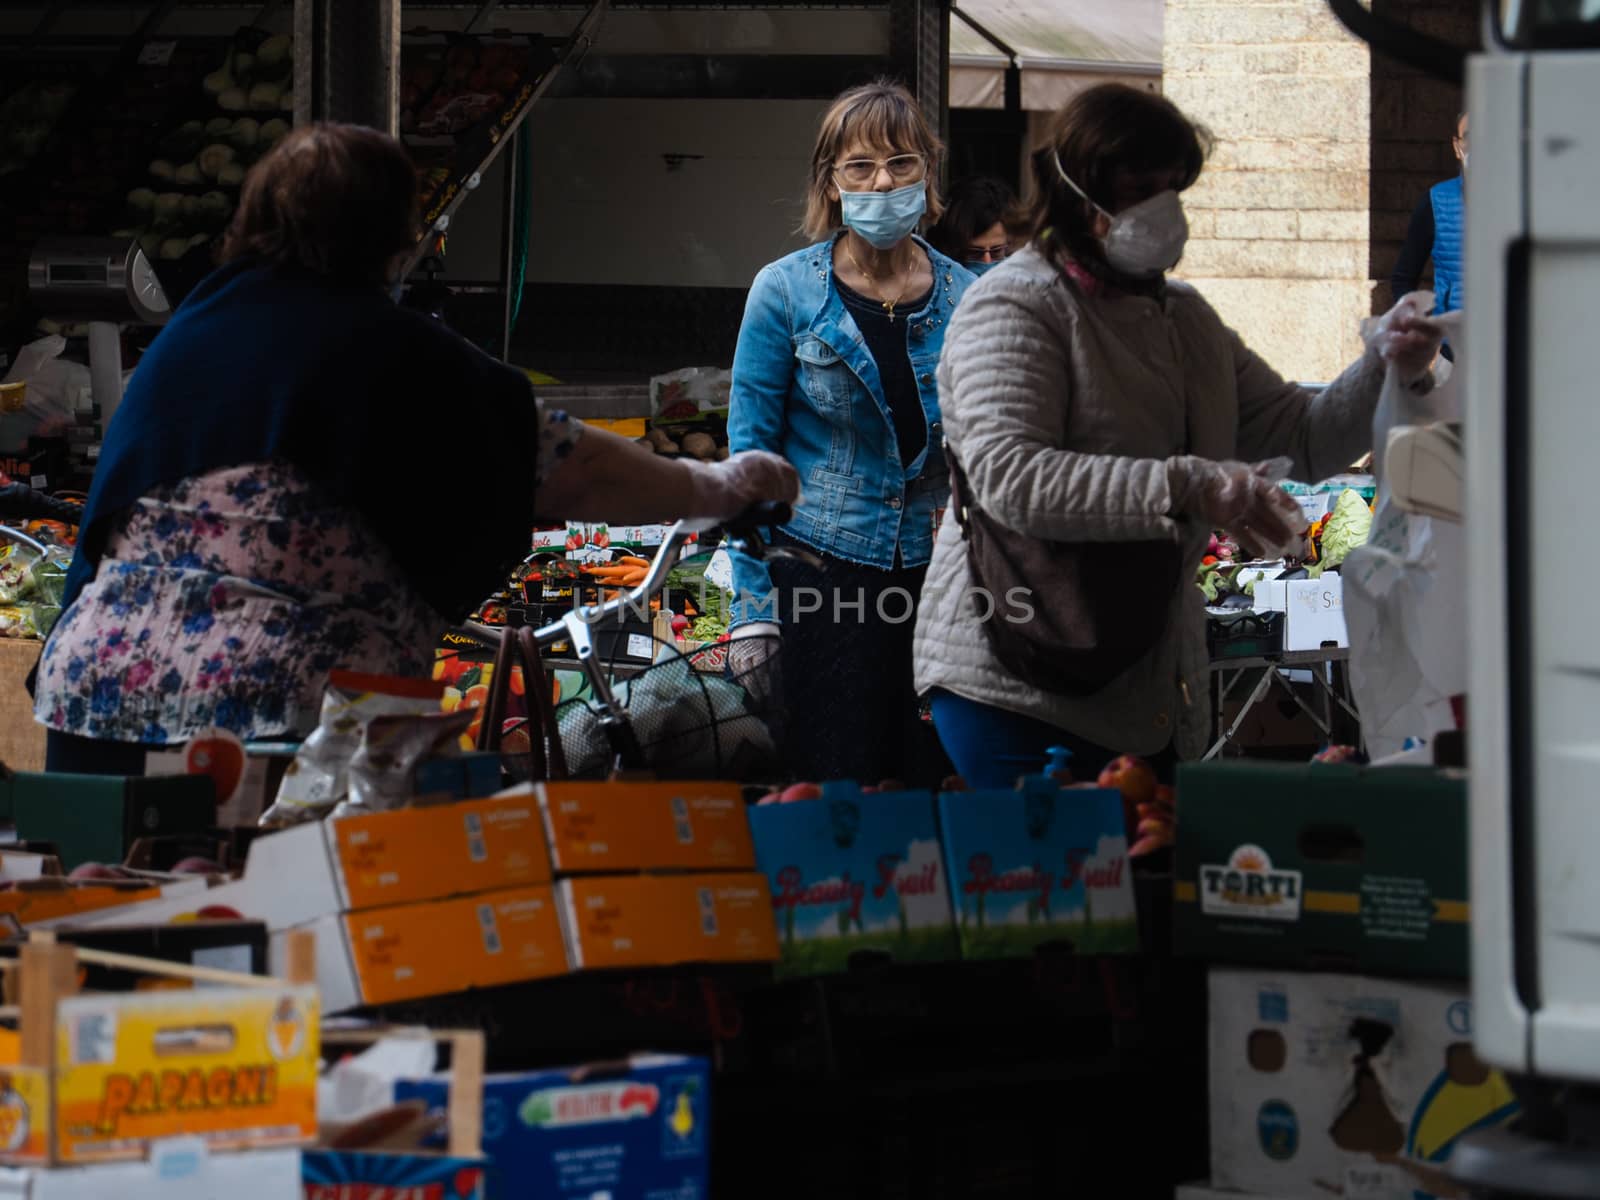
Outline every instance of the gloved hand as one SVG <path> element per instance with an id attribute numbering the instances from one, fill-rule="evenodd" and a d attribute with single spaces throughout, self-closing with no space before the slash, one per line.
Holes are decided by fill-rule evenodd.
<path id="1" fill-rule="evenodd" d="M 757 704 L 766 704 L 775 699 L 777 688 L 778 652 L 781 646 L 781 626 L 768 622 L 758 622 L 740 626 L 732 631 L 728 651 L 728 672 L 733 681 L 743 686 Z"/>
<path id="2" fill-rule="evenodd" d="M 682 460 L 691 472 L 691 490 L 690 510 L 683 516 L 723 519 L 736 517 L 754 504 L 770 501 L 798 502 L 800 495 L 799 477 L 793 466 L 780 456 L 762 451 L 744 451 L 721 462 L 705 463 L 687 459 Z"/>
<path id="3" fill-rule="evenodd" d="M 1299 505 L 1277 483 L 1287 475 L 1288 460 L 1276 460 L 1252 465 L 1236 461 L 1219 461 L 1185 455 L 1175 461 L 1178 467 L 1178 509 L 1255 546 L 1260 553 L 1268 557 L 1298 556 L 1303 545 L 1304 517 Z"/>
<path id="4" fill-rule="evenodd" d="M 1413 384 L 1429 372 L 1439 352 L 1443 334 L 1438 325 L 1426 317 L 1435 302 L 1432 293 L 1418 291 L 1404 296 L 1367 331 L 1368 350 L 1399 370 L 1403 383 Z"/>

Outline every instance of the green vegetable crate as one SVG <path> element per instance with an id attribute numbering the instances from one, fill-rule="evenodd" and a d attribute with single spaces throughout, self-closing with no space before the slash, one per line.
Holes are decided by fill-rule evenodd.
<path id="1" fill-rule="evenodd" d="M 1338 764 L 1245 763 L 1188 764 L 1178 769 L 1174 941 L 1179 954 L 1216 963 L 1463 980 L 1468 978 L 1469 916 L 1466 784 L 1461 772 L 1428 768 L 1377 768 Z"/>

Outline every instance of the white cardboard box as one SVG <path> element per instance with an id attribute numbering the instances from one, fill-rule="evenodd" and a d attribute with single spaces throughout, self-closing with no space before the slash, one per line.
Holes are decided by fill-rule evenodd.
<path id="1" fill-rule="evenodd" d="M 1509 1085 L 1472 1054 L 1472 1006 L 1464 988 L 1338 975 L 1213 969 L 1210 974 L 1210 1100 L 1212 1188 L 1287 1198 L 1366 1200 L 1408 1200 L 1432 1196 L 1456 1142 L 1466 1132 L 1504 1122 L 1517 1110 Z"/>
<path id="2" fill-rule="evenodd" d="M 81 1167 L 44 1169 L 0 1167 L 0 1198 L 23 1200 L 303 1200 L 300 1151 L 280 1150 L 209 1154 L 199 1139 L 176 1139 L 155 1145 L 150 1160 Z"/>
<path id="3" fill-rule="evenodd" d="M 1338 574 L 1325 574 L 1321 578 L 1289 581 L 1286 585 L 1285 608 L 1287 613 L 1285 631 L 1285 651 L 1319 650 L 1329 645 L 1348 648 L 1349 640 L 1344 616 L 1342 580 Z"/>

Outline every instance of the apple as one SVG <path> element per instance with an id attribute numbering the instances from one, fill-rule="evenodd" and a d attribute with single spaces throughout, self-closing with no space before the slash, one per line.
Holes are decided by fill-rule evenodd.
<path id="1" fill-rule="evenodd" d="M 814 800 L 821 799 L 822 791 L 819 785 L 808 783 L 799 783 L 791 786 L 784 790 L 780 797 L 780 802 L 785 803 Z"/>
<path id="2" fill-rule="evenodd" d="M 905 787 L 904 783 L 895 779 L 887 779 L 880 782 L 876 790 L 882 793 L 904 791 Z"/>
<path id="3" fill-rule="evenodd" d="M 1126 828 L 1131 837 L 1138 824 L 1138 805 L 1153 803 L 1158 783 L 1154 770 L 1137 756 L 1124 755 L 1112 760 L 1101 772 L 1097 781 L 1100 787 L 1119 791 L 1122 796 Z"/>
<path id="4" fill-rule="evenodd" d="M 244 920 L 243 915 L 231 907 L 220 905 L 209 905 L 201 908 L 195 914 L 199 920 Z"/>

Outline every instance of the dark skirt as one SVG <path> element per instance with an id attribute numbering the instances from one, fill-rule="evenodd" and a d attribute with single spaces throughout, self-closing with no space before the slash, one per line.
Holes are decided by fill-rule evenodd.
<path id="1" fill-rule="evenodd" d="M 930 723 L 924 719 L 914 686 L 912 651 L 916 612 L 927 567 L 879 569 L 823 555 L 820 567 L 785 559 L 774 559 L 771 571 L 783 633 L 780 661 L 782 714 L 779 732 L 785 765 L 791 780 L 813 782 L 846 779 L 870 786 L 892 778 L 912 787 L 936 787 L 951 769 Z M 780 534 L 776 544 L 800 545 Z"/>

